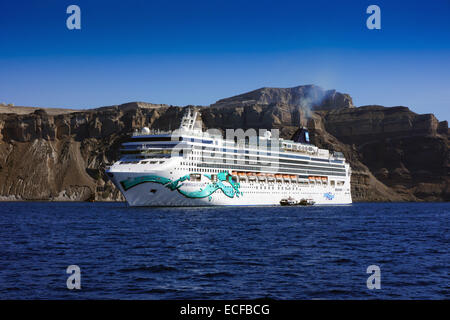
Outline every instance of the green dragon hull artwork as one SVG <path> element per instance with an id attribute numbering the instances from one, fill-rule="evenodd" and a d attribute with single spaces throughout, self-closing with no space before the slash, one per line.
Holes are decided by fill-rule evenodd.
<path id="1" fill-rule="evenodd" d="M 234 182 L 230 174 L 226 171 L 217 174 L 217 180 L 212 182 L 212 175 L 204 174 L 211 182 L 206 185 L 205 187 L 195 191 L 187 191 L 179 189 L 183 186 L 183 181 L 190 180 L 190 175 L 183 176 L 176 180 L 171 180 L 171 179 L 155 175 L 147 175 L 121 181 L 120 183 L 124 190 L 126 191 L 140 184 L 149 182 L 158 183 L 163 185 L 172 191 L 176 190 L 185 197 L 192 198 L 204 198 L 208 197 L 209 201 L 213 198 L 210 196 L 218 190 L 221 190 L 227 197 L 232 198 L 241 196 L 243 193 L 239 191 L 239 183 Z M 225 185 L 224 183 L 228 183 L 230 185 Z"/>

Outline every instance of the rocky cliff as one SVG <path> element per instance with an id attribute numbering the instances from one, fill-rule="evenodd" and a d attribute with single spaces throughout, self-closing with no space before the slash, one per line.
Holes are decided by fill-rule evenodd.
<path id="1" fill-rule="evenodd" d="M 405 107 L 388 108 L 379 106 L 354 107 L 350 96 L 332 90 L 326 91 L 316 86 L 301 86 L 287 89 L 264 88 L 230 98 L 220 100 L 210 106 L 197 106 L 205 128 L 266 128 L 279 128 L 281 137 L 290 138 L 302 124 L 310 129 L 312 142 L 321 147 L 343 152 L 352 166 L 352 194 L 355 201 L 446 201 L 450 199 L 448 136 L 448 122 L 440 122 L 432 115 L 417 115 Z M 182 107 L 135 102 L 121 105 L 76 111 L 19 107 L 0 107 L 0 200 L 121 200 L 121 196 L 104 175 L 105 166 L 119 158 L 119 145 L 136 129 L 146 126 L 162 129 L 172 129 L 177 128 L 183 112 Z"/>

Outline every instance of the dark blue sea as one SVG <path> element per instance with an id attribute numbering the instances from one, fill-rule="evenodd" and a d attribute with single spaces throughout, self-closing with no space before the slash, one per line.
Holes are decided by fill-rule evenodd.
<path id="1" fill-rule="evenodd" d="M 0 202 L 0 299 L 245 299 L 262 298 L 287 299 L 450 299 L 450 255 L 449 251 L 450 207 L 449 203 L 358 203 L 350 206 L 310 207 L 130 208 L 124 203 L 92 203 Z M 68 265 L 79 265 L 81 272 L 81 290 L 69 290 L 66 285 Z M 377 265 L 380 269 L 380 289 L 368 289 L 366 283 L 369 276 L 366 272 L 369 265 Z"/>

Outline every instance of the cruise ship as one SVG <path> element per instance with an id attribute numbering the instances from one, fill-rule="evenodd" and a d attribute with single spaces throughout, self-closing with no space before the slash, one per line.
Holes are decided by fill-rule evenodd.
<path id="1" fill-rule="evenodd" d="M 106 173 L 123 195 L 130 206 L 258 206 L 279 205 L 282 199 L 308 200 L 318 205 L 327 204 L 336 205 L 352 203 L 350 187 L 351 168 L 341 153 L 318 148 L 310 143 L 308 131 L 303 127 L 293 140 L 282 139 L 273 134 L 274 129 L 255 136 L 248 135 L 231 138 L 222 136 L 221 132 L 203 131 L 197 120 L 198 112 L 187 107 L 179 128 L 170 132 L 151 130 L 145 127 L 135 133 L 121 145 L 121 159 L 106 169 Z"/>

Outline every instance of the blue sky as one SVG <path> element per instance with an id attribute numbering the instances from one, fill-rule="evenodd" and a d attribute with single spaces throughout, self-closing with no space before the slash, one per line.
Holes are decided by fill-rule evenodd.
<path id="1" fill-rule="evenodd" d="M 379 104 L 387 106 L 404 105 L 419 113 L 435 113 L 440 120 L 450 120 L 450 0 L 436 1 L 266 1 L 214 1 L 108 1 L 54 0 L 32 1 L 17 0 L 0 2 L 0 102 L 29 106 L 87 108 L 136 101 L 182 105 L 192 104 L 207 105 L 220 99 L 262 87 L 290 87 L 305 84 L 313 84 L 351 94 L 356 105 Z M 81 30 L 67 30 L 66 25 L 66 9 L 71 3 L 81 7 Z M 376 3 L 381 9 L 381 30 L 367 30 L 366 25 L 366 7 Z"/>

